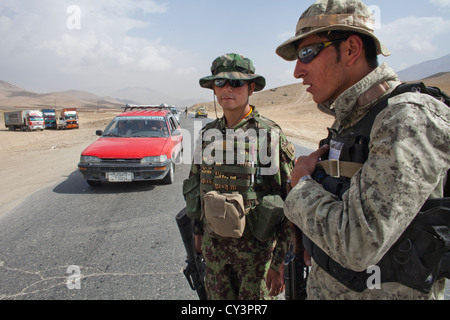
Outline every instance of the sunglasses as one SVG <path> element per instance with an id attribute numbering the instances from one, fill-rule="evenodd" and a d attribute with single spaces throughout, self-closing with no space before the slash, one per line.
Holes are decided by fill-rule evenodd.
<path id="1" fill-rule="evenodd" d="M 340 40 L 331 41 L 320 43 L 309 45 L 302 48 L 301 48 L 297 54 L 299 59 L 302 63 L 307 64 L 309 63 L 317 57 L 322 50 L 334 44 L 347 40 L 348 39 L 338 39 Z"/>
<path id="2" fill-rule="evenodd" d="M 225 86 L 228 81 L 230 83 L 231 87 L 235 88 L 244 86 L 245 82 L 246 81 L 240 80 L 233 80 L 221 79 L 218 79 L 214 80 L 214 85 L 221 88 Z"/>

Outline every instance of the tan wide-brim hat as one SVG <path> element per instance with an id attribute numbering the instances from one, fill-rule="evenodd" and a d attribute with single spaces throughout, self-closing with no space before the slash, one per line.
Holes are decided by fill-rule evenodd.
<path id="1" fill-rule="evenodd" d="M 255 92 L 263 90 L 266 84 L 266 80 L 263 76 L 255 74 L 255 69 L 251 60 L 239 54 L 233 53 L 229 53 L 216 58 L 213 63 L 211 69 L 212 75 L 201 78 L 199 82 L 201 87 L 212 89 L 212 85 L 215 79 L 237 80 L 241 80 L 254 82 L 256 84 L 255 88 Z"/>
<path id="2" fill-rule="evenodd" d="M 298 45 L 299 41 L 309 36 L 320 32 L 337 30 L 342 31 L 352 31 L 367 35 L 373 38 L 375 42 L 378 55 L 390 56 L 389 51 L 374 34 L 374 17 L 371 10 L 365 4 L 358 0 L 318 0 L 303 13 L 297 24 L 295 36 L 286 41 L 277 48 L 276 52 L 279 56 L 288 61 L 294 61 L 298 59 Z"/>

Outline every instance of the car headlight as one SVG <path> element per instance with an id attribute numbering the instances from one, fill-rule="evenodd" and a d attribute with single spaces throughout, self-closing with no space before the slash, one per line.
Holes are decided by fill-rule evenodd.
<path id="1" fill-rule="evenodd" d="M 159 155 L 161 156 L 156 156 L 146 157 L 142 158 L 141 163 L 142 164 L 160 163 L 167 161 L 167 155 Z"/>
<path id="2" fill-rule="evenodd" d="M 80 160 L 80 162 L 85 163 L 100 163 L 101 161 L 101 159 L 97 157 L 93 156 L 85 156 L 81 155 Z"/>

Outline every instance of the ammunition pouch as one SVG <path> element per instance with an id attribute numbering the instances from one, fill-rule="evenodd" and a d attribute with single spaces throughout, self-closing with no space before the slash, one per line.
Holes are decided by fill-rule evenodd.
<path id="1" fill-rule="evenodd" d="M 216 191 L 210 191 L 204 195 L 203 199 L 204 217 L 206 221 L 206 230 L 211 236 L 215 237 L 215 236 L 227 238 L 241 238 L 244 233 L 246 223 L 245 214 L 245 209 L 242 195 L 238 193 L 226 194 L 222 194 Z"/>
<path id="2" fill-rule="evenodd" d="M 278 195 L 267 195 L 262 198 L 261 202 L 255 207 L 250 209 L 250 212 L 247 217 L 247 223 L 252 234 L 258 241 L 266 241 L 274 237 L 283 219 L 284 215 L 283 209 L 284 205 L 283 199 Z"/>
<path id="3" fill-rule="evenodd" d="M 199 175 L 194 175 L 187 179 L 183 181 L 183 194 L 186 202 L 186 206 L 187 216 L 192 219 L 196 220 L 200 220 L 201 216 L 201 212 L 200 189 L 200 182 Z"/>
<path id="4" fill-rule="evenodd" d="M 382 282 L 397 281 L 414 289 L 427 293 L 430 291 L 434 282 L 444 277 L 448 277 L 450 271 L 448 268 L 450 255 L 450 198 L 428 199 L 423 207 L 410 225 L 386 255 L 379 263 L 381 270 L 390 270 L 382 276 Z"/>

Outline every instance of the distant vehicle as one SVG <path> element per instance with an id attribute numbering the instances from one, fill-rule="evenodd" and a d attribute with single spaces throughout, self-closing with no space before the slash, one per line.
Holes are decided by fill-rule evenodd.
<path id="1" fill-rule="evenodd" d="M 79 120 L 76 108 L 65 108 L 61 111 L 61 115 L 58 129 L 70 129 L 74 128 L 79 129 Z"/>
<path id="2" fill-rule="evenodd" d="M 56 118 L 56 126 L 57 130 L 61 130 L 66 128 L 66 121 L 64 117 L 60 117 Z"/>
<path id="3" fill-rule="evenodd" d="M 195 118 L 201 117 L 205 117 L 206 119 L 207 115 L 207 112 L 205 107 L 201 107 L 197 108 L 197 109 L 195 113 Z"/>
<path id="4" fill-rule="evenodd" d="M 174 106 L 169 106 L 169 108 L 172 113 L 172 115 L 173 113 L 178 122 L 180 122 L 180 113 L 178 109 Z"/>
<path id="5" fill-rule="evenodd" d="M 56 119 L 56 113 L 55 109 L 41 109 L 41 111 L 43 115 L 45 126 L 46 130 L 48 128 L 55 129 L 57 128 Z"/>
<path id="6" fill-rule="evenodd" d="M 144 108 L 155 108 L 164 109 L 164 108 L 168 110 L 174 115 L 176 120 L 180 123 L 180 113 L 178 109 L 174 106 L 163 103 L 159 105 L 141 105 L 127 104 L 125 108 L 143 109 Z"/>
<path id="7" fill-rule="evenodd" d="M 43 116 L 42 112 L 38 110 L 21 110 L 23 111 L 4 112 L 5 122 L 5 126 L 11 131 L 19 130 L 24 131 L 44 130 L 45 128 Z"/>
<path id="8" fill-rule="evenodd" d="M 155 107 L 131 107 L 127 106 L 124 112 L 120 114 L 108 125 L 104 131 L 99 130 L 95 133 L 102 137 L 86 148 L 81 154 L 80 161 L 78 167 L 83 177 L 89 185 L 98 185 L 105 182 L 125 182 L 140 181 L 163 180 L 165 184 L 172 184 L 174 180 L 175 164 L 178 160 L 181 152 L 182 138 L 181 128 L 173 115 L 167 108 Z"/>

